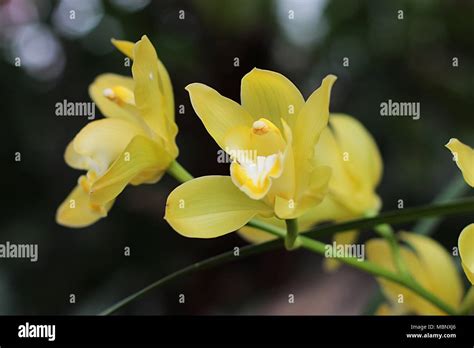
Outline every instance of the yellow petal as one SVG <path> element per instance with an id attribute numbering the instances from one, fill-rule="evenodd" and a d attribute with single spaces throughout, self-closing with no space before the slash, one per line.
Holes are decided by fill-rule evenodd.
<path id="1" fill-rule="evenodd" d="M 174 98 L 171 81 L 167 70 L 157 55 L 154 48 L 145 34 L 136 44 L 126 41 L 112 39 L 112 43 L 123 53 L 134 60 L 134 55 L 138 55 L 135 60 L 138 60 L 134 76 L 138 83 L 140 109 L 146 112 L 145 117 L 152 113 L 151 120 L 159 115 L 166 120 L 166 127 L 164 130 L 168 142 L 166 144 L 174 157 L 178 155 L 178 149 L 175 145 L 174 140 L 178 131 L 177 125 L 174 120 Z M 159 91 L 159 97 L 155 95 L 153 99 L 153 95 L 157 87 Z M 151 76 L 157 76 L 154 81 L 149 81 L 151 71 Z M 148 94 L 145 92 L 150 86 L 153 91 Z M 152 73 L 156 71 L 156 75 Z M 157 121 L 153 121 L 158 125 Z"/>
<path id="2" fill-rule="evenodd" d="M 262 118 L 267 118 L 281 129 L 281 124 L 280 120 L 283 119 L 292 126 L 294 120 L 304 105 L 304 100 L 300 92 L 293 83 L 281 74 L 272 71 L 255 68 L 243 77 L 241 85 L 241 99 L 242 105 L 255 119 Z"/>
<path id="3" fill-rule="evenodd" d="M 298 218 L 315 206 L 322 202 L 327 192 L 329 182 L 331 175 L 331 168 L 325 166 L 315 167 L 310 175 L 310 181 L 304 192 L 299 196 L 293 199 L 277 196 L 275 200 L 275 214 L 282 219 L 287 219 Z"/>
<path id="4" fill-rule="evenodd" d="M 291 129 L 285 120 L 281 119 L 281 123 L 283 127 L 285 142 L 282 162 L 283 164 L 282 173 L 273 180 L 271 189 L 266 198 L 269 204 L 274 204 L 276 197 L 278 197 L 291 201 L 296 201 L 300 198 L 295 191 L 296 184 L 295 177 L 295 170 L 293 148 L 293 137 Z"/>
<path id="5" fill-rule="evenodd" d="M 135 84 L 131 78 L 109 73 L 105 74 L 99 75 L 89 87 L 89 94 L 91 98 L 95 103 L 103 115 L 107 117 L 120 119 L 146 126 L 138 115 L 138 111 L 134 105 L 118 98 L 112 98 L 113 90 L 121 89 L 123 91 L 129 91 L 133 96 L 133 92 Z"/>
<path id="6" fill-rule="evenodd" d="M 322 132 L 315 148 L 315 163 L 318 165 L 326 165 L 332 168 L 332 176 L 330 182 L 330 188 L 334 191 L 340 192 L 344 194 L 352 195 L 356 189 L 355 184 L 346 168 L 344 160 L 344 154 L 341 149 L 333 132 L 330 128 L 325 128 Z"/>
<path id="7" fill-rule="evenodd" d="M 134 62 L 132 68 L 133 77 L 135 82 L 134 94 L 135 94 L 136 105 L 146 123 L 163 139 L 165 144 L 170 146 L 174 144 L 174 138 L 177 129 L 174 123 L 174 104 L 170 81 L 167 73 L 163 66 L 159 67 L 159 61 L 155 49 L 147 37 L 143 36 L 141 40 L 136 43 L 134 49 Z M 173 147 L 173 152 L 177 152 L 177 148 Z"/>
<path id="8" fill-rule="evenodd" d="M 272 185 L 265 199 L 268 205 L 275 205 L 275 201 L 276 197 L 280 197 L 284 199 L 297 201 L 297 197 L 295 193 L 295 168 L 292 143 L 293 143 L 293 137 L 290 126 L 282 118 L 281 122 L 283 127 L 284 138 L 281 142 L 281 144 L 278 148 L 278 153 L 281 154 L 283 150 L 283 156 L 281 159 L 282 164 L 281 173 L 272 180 Z"/>
<path id="9" fill-rule="evenodd" d="M 314 145 L 317 141 L 322 130 L 327 126 L 329 117 L 329 109 L 331 89 L 337 78 L 333 75 L 329 75 L 324 78 L 320 87 L 312 93 L 304 105 L 301 111 L 297 114 L 293 132 L 295 135 L 295 142 L 298 137 L 298 140 L 296 144 L 298 149 L 308 151 L 309 154 L 312 154 Z"/>
<path id="10" fill-rule="evenodd" d="M 459 307 L 462 295 L 462 285 L 454 263 L 449 254 L 436 241 L 424 236 L 407 233 L 401 233 L 402 239 L 406 241 L 414 250 L 414 251 L 406 247 L 401 247 L 401 255 L 411 275 L 423 287 L 437 296 L 455 309 Z M 421 315 L 437 315 L 446 314 L 430 303 L 406 288 L 388 281 L 382 279 L 378 279 L 381 286 L 388 299 L 394 303 L 398 303 L 399 295 L 403 295 L 404 305 L 407 309 Z M 386 240 L 374 239 L 367 242 L 367 248 L 366 248 L 368 259 L 386 268 L 391 271 L 395 271 L 391 250 Z"/>
<path id="11" fill-rule="evenodd" d="M 286 146 L 286 143 L 279 128 L 275 126 L 272 122 L 264 118 L 260 118 L 252 124 L 252 128 L 250 132 L 250 138 L 252 149 L 255 149 L 259 155 L 263 156 L 267 156 L 284 150 Z"/>
<path id="12" fill-rule="evenodd" d="M 310 229 L 320 222 L 322 221 L 320 220 L 321 221 L 316 220 L 312 214 L 313 210 L 322 206 L 326 200 L 327 196 L 328 195 L 326 195 L 322 202 L 316 206 L 315 206 L 311 208 L 301 216 L 298 218 L 298 222 L 301 231 L 306 231 Z"/>
<path id="13" fill-rule="evenodd" d="M 77 153 L 74 148 L 74 141 L 71 141 L 66 148 L 64 155 L 65 162 L 71 167 L 75 169 L 84 170 L 88 170 L 89 168 L 89 163 L 90 165 L 88 158 L 85 157 Z"/>
<path id="14" fill-rule="evenodd" d="M 341 151 L 343 154 L 347 154 L 347 161 L 344 161 L 345 165 L 351 176 L 361 186 L 373 189 L 379 184 L 382 173 L 382 160 L 377 146 L 372 136 L 359 121 L 354 118 L 347 115 L 339 114 L 331 114 L 330 124 L 333 130 Z"/>
<path id="15" fill-rule="evenodd" d="M 231 157 L 240 163 L 243 161 L 251 161 L 255 162 L 257 156 L 269 156 L 284 151 L 286 147 L 287 143 L 283 137 L 280 130 L 271 122 L 267 119 L 261 118 L 253 123 L 251 128 L 240 126 L 229 131 L 225 137 L 224 141 L 226 146 L 225 150 L 231 155 Z"/>
<path id="16" fill-rule="evenodd" d="M 112 43 L 117 49 L 130 58 L 133 59 L 133 55 L 134 43 L 132 42 L 121 40 L 113 39 L 112 37 L 111 41 Z"/>
<path id="17" fill-rule="evenodd" d="M 229 176 L 205 176 L 184 183 L 171 192 L 167 200 L 165 218 L 172 227 L 183 236 L 197 238 L 214 238 L 231 232 L 240 228 L 256 215 L 260 213 L 267 214 L 271 212 L 271 208 L 267 206 L 261 201 L 250 199 L 233 184 Z"/>
<path id="18" fill-rule="evenodd" d="M 194 83 L 187 86 L 186 89 L 190 94 L 191 102 L 196 113 L 203 123 L 208 132 L 222 149 L 226 150 L 226 137 L 234 130 L 243 127 L 249 129 L 253 126 L 254 118 L 243 108 L 238 104 L 230 99 L 224 97 L 213 89 L 203 84 L 198 83 Z"/>
<path id="19" fill-rule="evenodd" d="M 457 139 L 452 138 L 445 146 L 451 151 L 457 164 L 461 171 L 466 182 L 472 187 L 474 187 L 474 150 L 470 147 L 464 144 Z"/>
<path id="20" fill-rule="evenodd" d="M 323 131 L 315 148 L 315 163 L 329 166 L 333 169 L 328 196 L 337 203 L 338 207 L 343 207 L 351 213 L 352 217 L 358 217 L 370 211 L 379 211 L 382 202 L 374 190 L 380 179 L 382 168 L 382 161 L 376 145 L 371 136 L 359 122 L 350 116 L 331 114 L 330 124 L 332 129 L 327 128 Z"/>
<path id="21" fill-rule="evenodd" d="M 381 278 L 377 279 L 385 296 L 395 307 L 402 306 L 404 311 L 413 311 L 419 314 L 442 314 L 434 307 L 407 288 Z M 393 261 L 391 249 L 386 240 L 380 239 L 371 239 L 366 244 L 366 253 L 368 260 L 373 262 L 385 268 L 390 271 L 395 272 L 396 268 Z M 415 278 L 424 288 L 429 282 L 428 278 L 423 272 L 423 268 L 415 253 L 406 247 L 402 247 L 400 251 L 403 259 L 409 269 L 411 274 L 417 274 L 419 278 Z"/>
<path id="22" fill-rule="evenodd" d="M 332 74 L 324 78 L 321 86 L 309 97 L 301 111 L 297 116 L 293 129 L 294 143 L 293 147 L 295 158 L 295 169 L 297 184 L 297 192 L 301 192 L 305 190 L 310 181 L 311 163 L 314 153 L 314 148 L 319 138 L 320 134 L 327 125 L 329 116 L 329 112 L 330 94 L 332 86 L 336 79 Z"/>
<path id="23" fill-rule="evenodd" d="M 423 266 L 423 271 L 427 276 L 430 283 L 425 285 L 429 289 L 441 299 L 454 308 L 458 308 L 460 304 L 463 294 L 463 288 L 461 279 L 453 258 L 439 243 L 432 239 L 424 236 L 411 233 L 400 232 L 401 239 L 408 243 L 415 251 L 419 260 Z M 419 274 L 413 273 L 415 280 Z"/>
<path id="24" fill-rule="evenodd" d="M 331 168 L 327 166 L 318 166 L 313 169 L 310 175 L 309 185 L 303 193 L 298 199 L 299 203 L 295 213 L 295 217 L 300 216 L 305 213 L 311 208 L 320 204 L 324 198 L 327 193 L 328 189 L 329 181 L 332 174 Z"/>
<path id="25" fill-rule="evenodd" d="M 95 203 L 102 204 L 115 198 L 129 183 L 138 184 L 145 182 L 149 182 L 151 178 L 160 178 L 162 174 L 168 167 L 172 160 L 169 154 L 160 146 L 155 142 L 146 137 L 141 135 L 136 135 L 130 142 L 103 176 L 93 183 L 90 194 L 91 201 Z"/>
<path id="26" fill-rule="evenodd" d="M 168 128 L 169 137 L 173 139 L 176 135 L 178 131 L 178 128 L 175 122 L 175 114 L 174 97 L 172 85 L 170 77 L 168 72 L 161 60 L 157 58 L 158 67 L 159 87 L 160 91 L 163 96 L 163 104 L 165 117 L 167 118 L 168 122 L 167 124 Z"/>
<path id="27" fill-rule="evenodd" d="M 336 200 L 334 198 L 330 191 L 329 191 L 320 204 L 312 208 L 301 217 L 314 223 L 313 224 L 330 221 L 332 220 L 339 221 L 343 221 L 356 218 L 358 215 L 354 215 L 352 211 L 347 209 L 344 205 L 341 204 Z M 330 183 L 332 179 L 331 176 Z"/>
<path id="28" fill-rule="evenodd" d="M 59 207 L 56 214 L 56 222 L 61 225 L 73 228 L 79 228 L 89 226 L 107 215 L 107 213 L 113 205 L 113 201 L 107 202 L 103 207 L 98 205 L 91 204 L 88 193 L 78 184 Z"/>
<path id="29" fill-rule="evenodd" d="M 459 252 L 461 259 L 463 268 L 466 275 L 470 282 L 474 285 L 474 224 L 471 224 L 464 228 L 459 237 L 458 243 L 459 247 Z"/>
<path id="30" fill-rule="evenodd" d="M 73 141 L 75 155 L 82 156 L 83 160 L 81 166 L 93 170 L 98 174 L 102 174 L 109 166 L 122 152 L 133 137 L 140 134 L 143 135 L 145 134 L 144 130 L 136 124 L 117 119 L 101 119 L 87 124 L 75 137 Z M 72 160 L 71 150 L 66 149 L 66 155 L 68 163 L 73 160 L 77 162 L 77 159 Z"/>

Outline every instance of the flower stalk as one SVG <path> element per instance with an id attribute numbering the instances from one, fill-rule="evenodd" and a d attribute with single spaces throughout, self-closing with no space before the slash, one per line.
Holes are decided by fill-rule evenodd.
<path id="1" fill-rule="evenodd" d="M 325 244 L 310 238 L 314 236 L 326 236 L 352 229 L 372 228 L 382 224 L 389 224 L 407 222 L 429 217 L 455 215 L 474 212 L 474 197 L 451 202 L 411 208 L 384 213 L 374 216 L 316 228 L 312 230 L 300 233 L 296 239 L 296 244 L 308 250 L 325 255 Z M 414 280 L 389 271 L 369 261 L 358 262 L 356 258 L 343 257 L 338 260 L 353 267 L 378 277 L 384 278 L 404 286 L 408 288 L 435 305 L 448 314 L 452 315 L 457 314 L 455 310 L 418 284 Z M 175 272 L 153 283 L 120 301 L 103 311 L 99 315 L 109 315 L 147 293 L 151 290 L 177 279 L 181 276 L 236 260 L 232 250 L 196 263 Z M 262 253 L 282 246 L 287 232 L 280 228 L 260 221 L 250 220 L 247 225 L 258 228 L 280 238 L 272 241 L 247 246 L 241 249 L 239 258 Z M 193 177 L 175 160 L 167 172 L 181 182 L 189 180 Z M 465 302 L 474 295 L 466 295 Z M 461 310 L 460 314 L 465 314 Z"/>
<path id="2" fill-rule="evenodd" d="M 387 240 L 390 246 L 392 253 L 393 260 L 398 273 L 406 277 L 410 277 L 407 266 L 405 264 L 401 256 L 398 242 L 394 232 L 391 226 L 387 224 L 382 224 L 374 227 L 375 232 Z"/>
<path id="3" fill-rule="evenodd" d="M 387 270 L 369 261 L 359 261 L 355 258 L 349 257 L 339 257 L 338 261 L 349 265 L 377 277 L 381 277 L 406 287 L 427 300 L 448 314 L 455 315 L 456 311 L 430 292 L 425 289 L 412 279 L 403 275 L 394 273 Z M 324 255 L 326 248 L 326 244 L 312 239 L 302 235 L 301 234 L 298 238 L 301 247 L 319 254 Z M 275 226 L 259 221 L 250 221 L 249 225 L 260 229 L 270 233 L 280 238 L 285 238 L 286 234 L 285 231 Z"/>
<path id="4" fill-rule="evenodd" d="M 289 251 L 293 250 L 299 247 L 300 243 L 298 239 L 297 241 L 298 233 L 298 224 L 297 219 L 289 219 L 285 220 L 286 224 L 287 232 L 285 236 L 285 248 Z"/>
<path id="5" fill-rule="evenodd" d="M 170 165 L 167 170 L 167 173 L 180 182 L 183 183 L 192 179 L 193 179 L 193 177 L 179 162 L 175 161 L 173 161 Z"/>

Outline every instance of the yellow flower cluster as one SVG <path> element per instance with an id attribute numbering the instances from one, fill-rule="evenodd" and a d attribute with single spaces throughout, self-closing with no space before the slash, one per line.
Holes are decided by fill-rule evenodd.
<path id="1" fill-rule="evenodd" d="M 228 176 L 205 176 L 185 182 L 172 191 L 167 199 L 165 219 L 177 232 L 186 237 L 213 238 L 238 230 L 245 239 L 257 243 L 273 237 L 246 225 L 252 218 L 276 225 L 283 225 L 285 220 L 298 219 L 302 230 L 322 221 L 341 221 L 377 214 L 381 207 L 381 200 L 375 191 L 381 179 L 383 164 L 376 142 L 359 121 L 349 115 L 329 113 L 331 89 L 337 77 L 331 75 L 326 76 L 319 87 L 305 100 L 296 86 L 281 74 L 269 70 L 254 69 L 242 78 L 240 104 L 219 94 L 215 89 L 200 83 L 192 83 L 187 87 L 194 110 L 213 139 L 232 158 Z M 144 35 L 137 43 L 111 40 L 119 50 L 133 60 L 132 77 L 109 74 L 100 75 L 90 86 L 90 96 L 106 118 L 91 122 L 78 133 L 66 148 L 64 161 L 73 168 L 87 171 L 78 180 L 78 184 L 58 209 L 56 219 L 59 224 L 70 227 L 86 227 L 106 216 L 116 198 L 128 184 L 157 183 L 179 154 L 175 141 L 178 129 L 174 119 L 173 91 L 169 76 L 148 38 Z M 463 296 L 462 283 L 451 256 L 435 240 L 403 231 L 399 236 L 409 247 L 401 246 L 401 256 L 411 276 L 425 288 L 454 308 L 459 308 Z M 381 278 L 380 283 L 390 303 L 381 306 L 379 313 L 394 313 L 441 314 L 439 309 L 409 290 Z M 450 149 L 468 184 L 474 187 L 474 150 L 453 138 L 446 146 Z M 463 268 L 470 282 L 474 284 L 474 223 L 464 229 L 459 238 L 459 250 Z M 388 242 L 383 239 L 374 239 L 367 242 L 368 259 L 390 270 L 395 269 Z M 347 231 L 334 236 L 338 244 L 352 243 L 357 238 L 357 231 Z M 404 294 L 403 306 L 395 306 L 399 294 Z M 337 264 L 327 259 L 326 266 L 331 269 Z M 254 156 L 239 156 L 250 153 Z"/>
<path id="2" fill-rule="evenodd" d="M 85 227 L 106 216 L 116 198 L 128 184 L 137 185 L 145 183 L 156 183 L 163 175 L 170 164 L 179 155 L 175 140 L 178 129 L 174 121 L 174 105 L 172 88 L 169 76 L 164 66 L 158 58 L 154 48 L 147 37 L 143 36 L 141 40 L 134 44 L 130 42 L 113 40 L 114 45 L 133 61 L 132 72 L 133 78 L 112 74 L 102 74 L 90 85 L 89 92 L 91 97 L 106 118 L 91 122 L 80 131 L 68 145 L 65 152 L 65 162 L 73 168 L 88 171 L 80 177 L 77 185 L 57 210 L 56 220 L 59 224 L 70 227 Z"/>

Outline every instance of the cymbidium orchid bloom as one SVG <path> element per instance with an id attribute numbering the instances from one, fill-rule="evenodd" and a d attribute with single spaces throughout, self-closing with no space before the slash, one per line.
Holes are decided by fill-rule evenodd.
<path id="1" fill-rule="evenodd" d="M 343 221 L 377 213 L 382 203 L 375 190 L 381 178 L 383 165 L 381 157 L 375 141 L 371 135 L 360 122 L 351 116 L 340 114 L 331 114 L 329 118 L 329 126 L 322 131 L 320 138 L 315 147 L 315 164 L 329 166 L 332 170 L 332 175 L 329 184 L 329 190 L 322 203 L 310 209 L 300 220 L 301 229 L 304 230 L 319 222 L 330 220 L 337 221 Z M 239 231 L 245 239 L 254 242 L 263 242 L 274 237 L 253 227 L 244 226 Z M 334 236 L 337 244 L 352 244 L 356 238 L 356 231 L 342 232 Z M 283 222 L 273 218 L 261 220 L 283 227 Z M 338 262 L 333 259 L 327 259 L 325 263 L 327 267 L 332 269 Z"/>
<path id="2" fill-rule="evenodd" d="M 381 180 L 383 169 L 383 162 L 375 140 L 363 125 L 354 118 L 347 115 L 331 115 L 330 122 L 330 127 L 323 132 L 315 150 L 322 155 L 318 159 L 318 163 L 330 166 L 334 172 L 330 182 L 328 194 L 320 206 L 312 209 L 309 213 L 314 221 L 334 220 L 339 222 L 371 215 L 376 215 L 381 207 L 381 201 L 375 190 Z M 353 244 L 357 238 L 357 231 L 347 231 L 335 235 L 334 239 L 337 244 Z M 339 263 L 334 259 L 326 259 L 324 264 L 326 269 L 331 270 L 335 269 Z"/>
<path id="3" fill-rule="evenodd" d="M 474 149 L 464 144 L 457 139 L 453 138 L 445 146 L 452 152 L 453 157 L 462 173 L 464 179 L 469 186 L 474 187 Z M 462 230 L 458 240 L 459 252 L 463 268 L 468 279 L 474 286 L 474 224 L 471 224 Z"/>
<path id="4" fill-rule="evenodd" d="M 312 209 L 313 218 L 319 221 L 326 220 L 343 220 L 377 213 L 381 206 L 381 201 L 375 190 L 379 183 L 382 175 L 383 163 L 376 143 L 371 135 L 361 123 L 351 116 L 340 114 L 335 114 L 330 116 L 330 127 L 324 130 L 316 147 L 316 152 L 320 154 L 317 159 L 317 164 L 331 166 L 333 174 L 330 181 L 328 194 L 321 205 Z"/>
<path id="5" fill-rule="evenodd" d="M 145 183 L 155 183 L 160 179 L 170 164 L 178 156 L 178 149 L 175 143 L 177 127 L 174 121 L 174 105 L 172 87 L 168 73 L 158 57 L 153 46 L 147 37 L 143 36 L 137 43 L 124 41 L 112 40 L 113 44 L 126 55 L 133 60 L 132 71 L 133 78 L 112 74 L 101 74 L 92 84 L 89 89 L 90 96 L 106 118 L 89 123 L 77 134 L 67 147 L 65 154 L 65 162 L 73 168 L 88 171 L 79 178 L 77 185 L 57 210 L 56 220 L 59 224 L 69 227 L 85 227 L 106 216 L 116 198 L 128 184 L 137 185 Z"/>
<path id="6" fill-rule="evenodd" d="M 400 237 L 408 246 L 400 246 L 400 255 L 413 279 L 418 282 L 421 286 L 432 293 L 455 310 L 459 310 L 463 296 L 463 289 L 462 282 L 455 263 L 451 255 L 438 243 L 434 240 L 424 236 L 406 232 L 401 232 Z M 389 300 L 389 304 L 384 304 L 378 309 L 378 314 L 405 314 L 412 313 L 420 315 L 445 315 L 443 311 L 407 288 L 384 279 L 377 279 L 385 296 Z M 372 239 L 367 242 L 366 249 L 368 259 L 388 270 L 395 272 L 396 268 L 393 260 L 390 245 L 385 239 Z"/>
<path id="7" fill-rule="evenodd" d="M 291 219 L 298 218 L 315 205 L 319 204 L 326 193 L 331 171 L 329 167 L 316 164 L 315 159 L 318 155 L 313 151 L 321 133 L 327 125 L 329 114 L 330 90 L 337 77 L 330 75 L 324 78 L 321 86 L 305 101 L 297 88 L 281 74 L 266 70 L 254 69 L 241 80 L 241 105 L 221 95 L 213 89 L 200 83 L 194 83 L 186 86 L 194 109 L 208 131 L 220 147 L 230 155 L 233 160 L 230 166 L 230 176 L 206 176 L 186 182 L 174 190 L 168 198 L 165 218 L 176 231 L 187 237 L 210 238 L 220 236 L 240 228 L 256 215 L 267 217 L 275 216 L 280 219 Z"/>

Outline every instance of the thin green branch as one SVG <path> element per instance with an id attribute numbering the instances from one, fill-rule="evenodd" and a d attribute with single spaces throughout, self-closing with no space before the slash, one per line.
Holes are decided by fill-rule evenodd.
<path id="1" fill-rule="evenodd" d="M 391 224 L 411 221 L 426 217 L 455 215 L 474 211 L 474 197 L 454 202 L 406 209 L 388 212 L 374 217 L 355 220 L 339 224 L 318 227 L 300 235 L 296 238 L 296 242 L 308 249 L 324 255 L 325 244 L 308 238 L 315 235 L 319 237 L 331 235 L 340 232 L 353 229 L 365 229 L 386 223 Z M 102 312 L 103 316 L 114 312 L 159 286 L 165 284 L 182 276 L 188 274 L 248 256 L 257 254 L 283 246 L 283 239 L 286 235 L 286 231 L 277 227 L 257 221 L 250 221 L 249 225 L 260 228 L 264 226 L 266 231 L 272 233 L 281 238 L 268 242 L 247 246 L 241 249 L 239 257 L 234 256 L 233 251 L 220 254 L 189 266 L 171 274 L 153 283 L 120 301 Z M 451 308 L 411 279 L 399 276 L 367 261 L 360 262 L 353 258 L 339 258 L 340 261 L 371 274 L 391 280 L 401 285 L 408 287 L 449 314 L 456 314 Z M 191 175 L 177 162 L 173 162 L 167 172 L 181 182 L 192 179 Z"/>
<path id="2" fill-rule="evenodd" d="M 318 235 L 325 236 L 352 229 L 370 228 L 383 223 L 405 222 L 417 220 L 421 217 L 440 216 L 446 216 L 470 212 L 474 212 L 474 197 L 453 202 L 407 209 L 384 213 L 377 217 L 355 220 L 340 224 L 317 228 L 305 233 L 301 233 L 297 239 L 298 241 L 303 237 L 309 237 L 313 235 Z M 229 252 L 204 260 L 196 265 L 192 265 L 183 270 L 174 273 L 152 284 L 119 302 L 101 313 L 109 314 L 115 311 L 155 288 L 178 278 L 183 275 L 214 266 L 250 255 L 260 254 L 260 253 L 283 246 L 283 240 L 278 240 L 247 246 L 241 249 L 240 256 L 232 258 L 233 253 Z M 347 260 L 341 260 L 343 262 L 348 264 Z M 249 224 L 256 223 L 252 220 Z M 357 265 L 359 262 L 352 260 Z"/>
<path id="3" fill-rule="evenodd" d="M 324 226 L 320 226 L 305 232 L 304 235 L 311 237 L 322 237 L 331 236 L 338 232 L 355 229 L 361 230 L 364 229 L 369 229 L 381 224 L 395 224 L 413 221 L 423 218 L 437 216 L 443 216 L 460 215 L 474 212 L 474 197 L 449 202 L 395 210 L 379 214 L 378 216 L 353 220 L 347 222 L 335 224 L 329 224 Z"/>
<path id="4" fill-rule="evenodd" d="M 453 199 L 461 196 L 467 192 L 469 188 L 461 174 L 457 174 L 453 179 L 451 179 L 447 186 L 438 193 L 432 202 L 433 204 L 446 202 Z M 435 229 L 440 223 L 443 217 L 441 216 L 422 218 L 418 220 L 411 230 L 415 233 L 418 234 L 429 236 L 433 233 Z M 378 288 L 375 293 L 372 300 L 368 304 L 363 313 L 367 315 L 371 315 L 375 313 L 378 308 L 383 302 L 385 298 L 380 288 Z"/>
<path id="5" fill-rule="evenodd" d="M 408 288 L 427 300 L 448 314 L 455 315 L 456 311 L 436 296 L 425 289 L 415 281 L 413 279 L 402 274 L 397 274 L 387 270 L 369 261 L 360 261 L 359 259 L 351 257 L 337 257 L 338 261 L 349 265 L 372 275 L 386 279 Z M 325 256 L 326 244 L 312 239 L 305 236 L 299 236 L 298 239 L 301 247 L 315 252 Z M 249 225 L 266 231 L 280 238 L 285 238 L 286 232 L 281 228 L 259 221 L 250 221 Z"/>
<path id="6" fill-rule="evenodd" d="M 404 261 L 401 256 L 400 249 L 396 236 L 391 226 L 387 224 L 380 224 L 382 225 L 375 226 L 374 229 L 379 235 L 386 239 L 390 246 L 392 253 L 393 260 L 398 273 L 404 276 L 409 276 L 408 269 Z"/>
<path id="7" fill-rule="evenodd" d="M 256 245 L 250 245 L 240 248 L 239 252 L 237 255 L 234 250 L 222 253 L 199 262 L 197 262 L 170 274 L 154 282 L 140 290 L 130 295 L 98 314 L 100 315 L 110 315 L 131 302 L 152 290 L 162 285 L 166 284 L 183 276 L 219 265 L 242 259 L 252 255 L 258 254 L 277 249 L 282 247 L 283 241 L 279 239 Z"/>
<path id="8" fill-rule="evenodd" d="M 461 196 L 467 192 L 471 189 L 466 183 L 462 175 L 458 173 L 450 182 L 435 198 L 432 203 L 441 203 L 446 202 L 453 199 Z M 424 219 L 420 219 L 413 228 L 413 231 L 418 234 L 427 235 L 431 235 L 434 230 L 441 222 L 441 218 L 439 217 L 432 217 Z"/>
<path id="9" fill-rule="evenodd" d="M 179 162 L 175 161 L 173 161 L 170 165 L 167 170 L 167 173 L 172 176 L 178 181 L 182 183 L 190 180 L 194 178 L 193 177 L 183 166 L 181 166 Z"/>
<path id="10" fill-rule="evenodd" d="M 297 219 L 287 219 L 289 220 L 285 220 L 287 232 L 284 238 L 285 240 L 285 248 L 290 251 L 291 250 L 298 248 L 299 244 L 295 243 L 298 235 L 298 224 Z"/>

